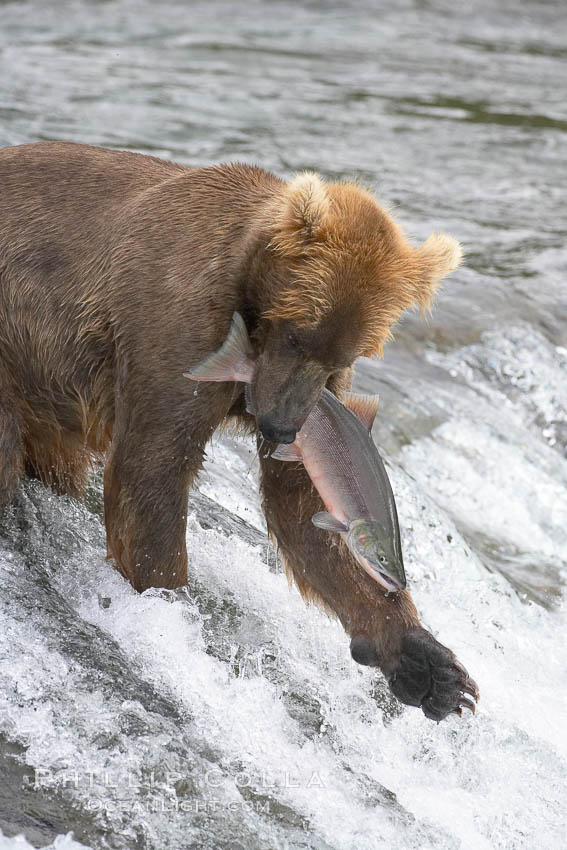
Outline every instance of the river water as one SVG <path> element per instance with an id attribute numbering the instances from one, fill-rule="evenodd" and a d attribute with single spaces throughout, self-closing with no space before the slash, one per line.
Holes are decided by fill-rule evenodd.
<path id="1" fill-rule="evenodd" d="M 565 195 L 567 168 L 567 6 L 558 2 L 315 2 L 179 3 L 125 0 L 47 4 L 38 2 L 0 3 L 0 145 L 59 138 L 143 151 L 193 164 L 245 159 L 285 175 L 310 167 L 330 178 L 357 178 L 373 190 L 417 241 L 438 229 L 455 234 L 466 246 L 467 264 L 446 283 L 427 322 L 412 314 L 401 323 L 383 361 L 358 364 L 357 388 L 382 395 L 375 437 L 386 458 L 398 504 L 409 584 L 425 624 L 464 662 L 482 690 L 477 715 L 435 724 L 391 699 L 381 677 L 352 663 L 342 629 L 291 591 L 262 533 L 251 444 L 227 438 L 214 442 L 200 490 L 233 513 L 197 501 L 190 522 L 190 576 L 188 589 L 136 595 L 104 560 L 100 476 L 96 476 L 84 505 L 54 497 L 39 485 L 26 483 L 0 519 L 0 826 L 7 837 L 24 832 L 33 847 L 162 848 L 368 850 L 564 849 L 567 745 L 564 588 L 567 570 L 567 223 Z M 1 850 L 30 846 L 22 839 L 0 838 Z"/>

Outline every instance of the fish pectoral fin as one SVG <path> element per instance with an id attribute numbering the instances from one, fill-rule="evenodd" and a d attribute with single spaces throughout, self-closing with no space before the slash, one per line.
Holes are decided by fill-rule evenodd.
<path id="1" fill-rule="evenodd" d="M 198 381 L 238 381 L 247 382 L 251 380 L 254 368 L 253 353 L 246 326 L 242 316 L 236 311 L 233 315 L 229 333 L 225 341 L 219 349 L 183 373 L 185 377 Z"/>
<path id="2" fill-rule="evenodd" d="M 364 395 L 352 393 L 344 393 L 342 397 L 343 404 L 371 431 L 374 421 L 376 417 L 379 403 L 379 395 Z"/>
<path id="3" fill-rule="evenodd" d="M 271 454 L 271 458 L 282 461 L 299 462 L 303 462 L 303 458 L 300 450 L 295 443 L 290 444 L 279 444 Z"/>
<path id="4" fill-rule="evenodd" d="M 317 527 L 324 530 L 340 533 L 344 533 L 348 531 L 348 525 L 327 512 L 318 512 L 312 518 L 312 523 Z"/>

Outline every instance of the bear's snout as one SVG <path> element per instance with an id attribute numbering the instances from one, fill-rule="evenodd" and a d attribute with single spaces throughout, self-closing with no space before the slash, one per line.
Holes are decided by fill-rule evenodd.
<path id="1" fill-rule="evenodd" d="M 270 414 L 262 415 L 258 420 L 258 427 L 260 432 L 265 439 L 270 442 L 280 444 L 290 444 L 294 442 L 297 434 L 298 427 L 285 423 L 276 422 Z"/>

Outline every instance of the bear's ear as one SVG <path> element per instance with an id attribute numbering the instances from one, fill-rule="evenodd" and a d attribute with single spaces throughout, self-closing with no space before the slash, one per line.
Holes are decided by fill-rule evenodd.
<path id="1" fill-rule="evenodd" d="M 426 310 L 429 306 L 434 293 L 440 281 L 459 267 L 463 257 L 463 251 L 459 242 L 453 237 L 446 234 L 440 233 L 431 235 L 415 252 L 420 268 L 419 281 L 416 288 L 415 299 L 421 310 Z"/>
<path id="2" fill-rule="evenodd" d="M 273 222 L 274 240 L 273 245 L 283 253 L 295 254 L 300 253 L 311 243 L 321 237 L 326 229 L 330 206 L 326 186 L 318 174 L 311 172 L 305 172 L 298 175 L 286 186 Z"/>

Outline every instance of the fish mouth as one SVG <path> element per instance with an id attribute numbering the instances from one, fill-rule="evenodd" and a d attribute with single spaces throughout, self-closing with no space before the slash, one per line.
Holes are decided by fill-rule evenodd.
<path id="1" fill-rule="evenodd" d="M 396 578 L 392 576 L 381 571 L 375 569 L 374 571 L 377 579 L 389 592 L 397 592 L 405 588 L 405 583 L 403 584 Z"/>
<path id="2" fill-rule="evenodd" d="M 373 563 L 357 553 L 356 558 L 359 563 L 371 577 L 381 585 L 389 592 L 398 592 L 406 588 L 406 584 L 405 579 L 403 582 L 395 576 L 385 571 L 378 565 Z"/>

